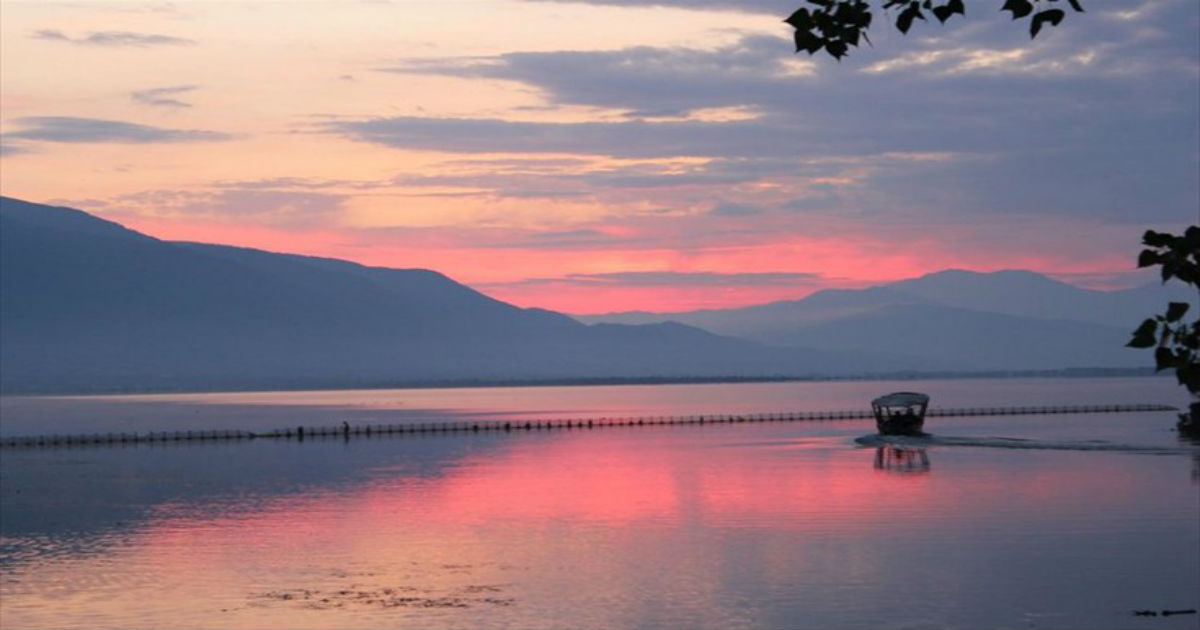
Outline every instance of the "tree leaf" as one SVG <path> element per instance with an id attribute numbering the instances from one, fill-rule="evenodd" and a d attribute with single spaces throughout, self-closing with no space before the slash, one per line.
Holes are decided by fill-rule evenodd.
<path id="1" fill-rule="evenodd" d="M 896 26 L 902 33 L 906 34 L 911 27 L 913 20 L 918 18 L 923 20 L 925 19 L 916 2 L 911 4 L 897 16 Z"/>
<path id="2" fill-rule="evenodd" d="M 812 19 L 807 8 L 800 8 L 791 14 L 784 22 L 792 26 L 798 30 L 802 30 L 806 31 L 811 29 L 812 23 Z"/>
<path id="3" fill-rule="evenodd" d="M 796 47 L 796 52 L 805 51 L 811 55 L 817 52 L 824 46 L 824 42 L 818 37 L 809 31 L 805 30 L 797 30 L 794 34 L 794 39 Z"/>
<path id="4" fill-rule="evenodd" d="M 1137 263 L 1139 268 L 1143 268 L 1161 263 L 1161 254 L 1153 250 L 1146 249 L 1139 254 Z"/>
<path id="5" fill-rule="evenodd" d="M 1071 6 L 1075 11 L 1080 13 L 1085 12 L 1079 0 L 1068 0 Z"/>
<path id="6" fill-rule="evenodd" d="M 834 40 L 826 43 L 825 48 L 828 53 L 839 60 L 847 54 L 848 46 L 846 42 L 839 40 Z"/>
<path id="7" fill-rule="evenodd" d="M 1175 356 L 1169 348 L 1160 347 L 1155 350 L 1156 370 L 1161 370 L 1169 368 L 1176 367 Z"/>
<path id="8" fill-rule="evenodd" d="M 859 9 L 856 5 L 851 2 L 842 2 L 837 7 L 833 13 L 835 19 L 839 22 L 844 23 L 848 23 L 852 22 Z"/>
<path id="9" fill-rule="evenodd" d="M 1033 4 L 1028 0 L 1006 0 L 1004 4 L 1001 8 L 1001 11 L 1010 11 L 1014 20 L 1022 18 L 1030 14 L 1033 10 Z"/>
<path id="10" fill-rule="evenodd" d="M 1200 390 L 1200 367 L 1194 361 L 1177 369 L 1176 374 L 1178 382 L 1186 387 L 1189 391 L 1194 393 Z"/>
<path id="11" fill-rule="evenodd" d="M 1193 225 L 1187 228 L 1184 234 L 1184 240 L 1193 247 L 1200 246 L 1200 226 Z"/>
<path id="12" fill-rule="evenodd" d="M 1166 315 L 1166 321 L 1171 322 L 1178 322 L 1188 310 L 1190 305 L 1184 302 L 1172 302 L 1169 303 Z"/>
<path id="13" fill-rule="evenodd" d="M 1167 247 L 1171 245 L 1175 237 L 1168 233 L 1162 233 L 1151 230 L 1147 230 L 1143 236 L 1143 244 L 1153 247 Z"/>
<path id="14" fill-rule="evenodd" d="M 1132 340 L 1126 344 L 1127 347 L 1140 348 L 1148 348 L 1156 345 L 1157 322 L 1153 319 L 1147 319 L 1134 331 Z"/>
<path id="15" fill-rule="evenodd" d="M 1035 38 L 1040 31 L 1045 22 L 1050 22 L 1052 26 L 1057 26 L 1065 16 L 1065 12 L 1059 9 L 1048 9 L 1039 12 L 1033 16 L 1030 28 L 1031 38 Z"/>

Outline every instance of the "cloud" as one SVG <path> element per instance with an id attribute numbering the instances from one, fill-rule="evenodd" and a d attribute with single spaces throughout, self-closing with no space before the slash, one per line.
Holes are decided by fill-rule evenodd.
<path id="1" fill-rule="evenodd" d="M 202 142 L 232 140 L 235 136 L 214 131 L 169 129 L 119 121 L 76 117 L 50 116 L 16 118 L 14 122 L 26 128 L 5 135 L 9 138 L 36 141 L 63 143 L 119 143 L 142 144 Z"/>
<path id="2" fill-rule="evenodd" d="M 558 2 L 581 3 L 633 8 L 638 7 L 664 7 L 704 11 L 716 10 L 760 14 L 787 16 L 801 4 L 801 0 L 531 0 L 541 2 Z"/>
<path id="3" fill-rule="evenodd" d="M 482 168 L 492 172 L 497 172 L 507 174 L 522 174 L 573 171 L 591 164 L 590 160 L 579 158 L 491 158 L 487 159 L 464 159 L 445 162 L 443 166 L 454 168 Z"/>
<path id="4" fill-rule="evenodd" d="M 1107 129 L 1128 129 L 1141 119 L 1159 124 L 1171 101 L 1181 104 L 1169 113 L 1181 121 L 1194 110 L 1181 105 L 1195 103 L 1196 54 L 1183 43 L 1197 39 L 1172 23 L 1190 23 L 1178 10 L 1155 16 L 1154 28 L 1142 24 L 1113 28 L 1106 22 L 1088 26 L 1104 33 L 1097 42 L 1064 26 L 1033 42 L 1015 37 L 1010 24 L 984 20 L 974 29 L 948 29 L 942 38 L 903 38 L 888 42 L 885 58 L 822 64 L 792 57 L 785 38 L 753 36 L 719 49 L 633 47 L 621 50 L 528 52 L 482 58 L 425 60 L 394 65 L 386 71 L 516 81 L 542 93 L 551 105 L 616 109 L 632 115 L 680 115 L 715 108 L 741 108 L 759 113 L 752 121 L 682 121 L 646 129 L 647 143 L 666 144 L 663 151 L 636 150 L 636 155 L 724 155 L 748 157 L 796 155 L 881 153 L 887 151 L 999 151 L 1054 146 L 1083 136 L 1100 140 Z M 612 151 L 587 135 L 637 134 L 638 127 L 565 127 L 543 123 L 544 133 L 535 132 L 514 151 L 537 150 L 532 144 L 605 155 L 632 155 L 635 150 Z M 394 119 L 395 134 L 387 133 L 384 122 L 355 126 L 361 137 L 418 148 L 429 140 L 419 138 L 418 119 Z M 489 150 L 504 149 L 499 130 L 489 127 L 475 142 Z M 709 147 L 689 150 L 663 136 L 677 129 Z M 449 123 L 424 118 L 445 133 L 455 130 Z M 591 151 L 570 146 L 571 139 L 598 147 Z M 1145 33 L 1175 27 L 1170 38 Z M 1116 91 L 1127 107 L 1109 107 Z M 521 136 L 534 130 L 533 126 L 510 127 Z M 465 134 L 476 129 L 464 123 L 455 123 Z M 912 59 L 930 59 L 929 63 L 905 66 Z M 726 154 L 711 143 L 732 144 Z M 446 150 L 463 150 L 461 138 Z M 795 64 L 803 62 L 806 73 L 797 74 Z"/>
<path id="5" fill-rule="evenodd" d="M 196 85 L 182 85 L 147 89 L 147 90 L 134 91 L 130 95 L 132 100 L 137 103 L 152 106 L 174 108 L 191 108 L 191 104 L 171 97 L 198 89 Z"/>
<path id="6" fill-rule="evenodd" d="M 197 44 L 194 40 L 158 34 L 139 33 L 126 31 L 106 31 L 90 32 L 86 36 L 72 37 L 57 29 L 45 29 L 34 32 L 33 38 L 53 41 L 58 41 L 80 45 L 107 47 L 144 47 L 165 45 L 174 46 L 184 46 Z"/>
<path id="7" fill-rule="evenodd" d="M 1107 3 L 1097 0 L 1082 2 L 1088 13 L 1070 12 L 1061 26 L 1046 30 L 1033 42 L 1028 41 L 1028 21 L 1013 22 L 1007 15 L 984 3 L 967 3 L 967 13 L 942 25 L 933 20 L 917 21 L 908 35 L 902 38 L 894 25 L 897 13 L 877 10 L 870 34 L 877 46 L 854 49 L 843 64 L 856 65 L 859 58 L 885 57 L 875 70 L 929 66 L 934 72 L 955 68 L 964 71 L 1056 72 L 1074 64 L 1089 65 L 1096 72 L 1125 72 L 1135 67 L 1151 69 L 1150 63 L 1172 57 L 1185 60 L 1182 64 L 1195 70 L 1196 29 L 1195 0 L 1132 0 L 1120 3 Z M 725 10 L 770 16 L 781 20 L 806 3 L 802 0 L 526 0 L 545 2 L 568 2 L 631 8 L 668 7 L 701 11 Z"/>
<path id="8" fill-rule="evenodd" d="M 715 205 L 710 212 L 710 214 L 721 216 L 750 216 L 764 213 L 765 209 L 759 206 L 749 204 L 739 203 L 722 202 Z"/>
<path id="9" fill-rule="evenodd" d="M 261 190 L 285 190 L 302 191 L 307 190 L 358 189 L 370 190 L 389 184 L 385 181 L 334 179 L 298 177 L 272 177 L 249 180 L 218 180 L 212 183 L 215 187 L 226 189 Z"/>
<path id="10" fill-rule="evenodd" d="M 615 50 L 519 52 L 486 57 L 428 59 L 391 64 L 385 71 L 514 81 L 545 98 L 544 108 L 593 108 L 604 116 L 581 122 L 554 122 L 500 117 L 446 118 L 411 116 L 338 121 L 325 128 L 352 139 L 401 149 L 439 152 L 603 156 L 628 160 L 701 159 L 707 163 L 678 169 L 580 167 L 573 173 L 523 173 L 501 185 L 486 171 L 452 176 L 503 193 L 573 189 L 663 189 L 760 183 L 734 197 L 715 189 L 709 197 L 769 210 L 846 211 L 848 207 L 912 207 L 950 213 L 1058 213 L 1120 221 L 1191 221 L 1200 202 L 1200 151 L 1198 30 L 1195 0 L 1157 0 L 1120 7 L 1097 7 L 1030 41 L 1025 28 L 991 12 L 977 12 L 953 26 L 922 25 L 921 35 L 899 36 L 886 24 L 890 37 L 840 63 L 792 57 L 787 39 L 753 36 L 720 48 L 636 47 Z M 722 108 L 753 112 L 752 118 L 701 120 L 695 113 Z M 925 160 L 928 155 L 953 156 L 941 161 Z M 677 195 L 675 205 L 697 205 Z M 657 3 L 617 2 L 629 6 Z"/>
<path id="11" fill-rule="evenodd" d="M 390 183 L 399 186 L 479 189 L 497 197 L 529 198 L 534 197 L 559 198 L 592 195 L 607 189 L 670 185 L 661 178 L 671 166 L 664 163 L 634 163 L 618 166 L 597 164 L 594 160 L 584 159 L 533 158 L 453 160 L 441 164 L 442 174 L 418 175 L 406 174 L 394 177 Z"/>
<path id="12" fill-rule="evenodd" d="M 1196 7 L 1193 0 L 1152 0 L 1135 21 L 1114 19 L 1115 11 L 1099 8 L 1030 42 L 1022 27 L 989 12 L 968 17 L 961 27 L 928 27 L 934 37 L 891 37 L 841 63 L 792 55 L 787 37 L 749 36 L 734 44 L 715 48 L 659 48 L 643 46 L 615 50 L 519 52 L 487 57 L 412 60 L 387 67 L 382 71 L 518 81 L 539 90 L 552 104 L 615 108 L 637 113 L 676 114 L 704 108 L 748 106 L 778 117 L 812 116 L 814 125 L 831 113 L 858 122 L 865 110 L 886 121 L 888 112 L 909 111 L 908 119 L 920 119 L 920 110 L 903 110 L 905 105 L 924 106 L 924 111 L 938 111 L 938 105 L 964 101 L 994 110 L 1022 99 L 1049 100 L 1048 104 L 1061 103 L 1061 94 L 1114 79 L 1135 83 L 1193 80 L 1200 65 L 1196 58 Z M 967 98 L 977 90 L 980 98 Z M 1149 75 L 1138 81 L 1137 73 Z M 1066 79 L 1062 85 L 1047 84 Z"/>
<path id="13" fill-rule="evenodd" d="M 691 110 L 761 105 L 768 91 L 785 92 L 792 97 L 802 77 L 814 75 L 817 65 L 814 61 L 792 57 L 787 39 L 748 35 L 735 44 L 714 49 L 636 47 L 605 51 L 518 52 L 483 58 L 418 60 L 378 69 L 384 72 L 407 74 L 427 74 L 516 81 L 534 86 L 554 103 L 625 109 L 633 116 L 653 118 L 684 115 Z M 784 93 L 770 95 L 771 102 L 787 100 Z"/>
<path id="14" fill-rule="evenodd" d="M 192 219 L 234 219 L 256 224 L 293 229 L 300 229 L 326 223 L 328 219 L 340 213 L 348 196 L 342 194 L 302 191 L 242 188 L 227 188 L 212 190 L 152 190 L 122 196 L 112 200 L 112 205 L 123 208 L 125 212 L 146 217 Z"/>
<path id="15" fill-rule="evenodd" d="M 402 116 L 397 117 L 329 122 L 325 129 L 365 142 L 400 148 L 445 152 L 474 153 L 563 153 L 603 155 L 625 158 L 644 158 L 690 156 L 730 156 L 789 155 L 795 150 L 791 142 L 800 141 L 799 137 L 778 126 L 770 126 L 754 121 L 739 121 L 718 123 L 684 122 L 653 123 L 640 121 L 624 122 L 546 123 L 508 121 L 499 119 L 433 118 Z"/>
<path id="16" fill-rule="evenodd" d="M 555 277 L 528 278 L 520 281 L 505 284 L 509 286 L 522 285 L 566 284 L 599 287 L 615 285 L 645 287 L 711 287 L 732 286 L 736 287 L 759 286 L 809 286 L 826 280 L 821 274 L 797 272 L 757 272 L 735 273 L 705 272 L 640 271 L 605 273 L 578 273 Z"/>
<path id="17" fill-rule="evenodd" d="M 27 145 L 21 144 L 15 144 L 8 142 L 5 138 L 0 138 L 0 157 L 11 157 L 24 154 L 35 153 L 36 149 Z"/>
<path id="18" fill-rule="evenodd" d="M 529 250 L 550 250 L 603 251 L 616 249 L 627 250 L 645 247 L 657 247 L 661 245 L 646 235 L 613 233 L 610 229 L 594 228 L 576 229 L 539 231 L 519 230 L 499 231 L 486 239 L 473 242 L 471 246 L 490 249 Z"/>

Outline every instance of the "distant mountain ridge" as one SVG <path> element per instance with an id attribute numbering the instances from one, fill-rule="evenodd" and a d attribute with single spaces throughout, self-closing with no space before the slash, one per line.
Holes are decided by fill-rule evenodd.
<path id="1" fill-rule="evenodd" d="M 947 270 L 918 278 L 891 283 L 887 287 L 898 292 L 927 299 L 946 306 L 1026 317 L 1080 321 L 1125 328 L 1135 327 L 1141 320 L 1164 307 L 1167 298 L 1179 300 L 1196 299 L 1183 288 L 1150 284 L 1132 289 L 1112 291 L 1099 291 L 1080 288 L 1030 271 L 1008 270 L 985 273 L 957 270 Z"/>
<path id="2" fill-rule="evenodd" d="M 837 353 L 771 348 L 673 323 L 642 326 L 584 325 L 564 315 L 540 309 L 522 309 L 491 298 L 429 270 L 372 268 L 349 262 L 206 244 L 162 241 L 78 211 L 0 197 L 0 392 L 72 392 L 141 390 L 379 386 L 428 382 L 635 377 L 800 376 L 857 369 Z"/>
<path id="3" fill-rule="evenodd" d="M 641 324 L 674 320 L 719 334 L 755 340 L 767 344 L 898 356 L 952 370 L 1057 369 L 1067 367 L 1130 367 L 1148 365 L 1146 354 L 1123 347 L 1133 329 L 1144 318 L 1162 310 L 1168 300 L 1197 301 L 1188 291 L 1150 285 L 1129 290 L 1105 292 L 1078 288 L 1033 272 L 1016 270 L 985 273 L 949 269 L 918 278 L 857 290 L 823 290 L 804 298 L 741 308 L 669 313 L 636 312 L 576 317 L 581 321 Z"/>
<path id="4" fill-rule="evenodd" d="M 638 313 L 576 318 L 541 309 L 522 309 L 489 297 L 431 270 L 366 267 L 352 262 L 199 243 L 162 241 L 79 211 L 0 197 L 0 391 L 5 393 L 400 386 L 428 383 L 589 379 L 846 376 L 921 371 L 978 371 L 1147 366 L 1147 354 L 1122 347 L 1137 320 L 1161 309 L 1168 297 L 1157 286 L 1121 292 L 1090 292 L 1028 272 L 980 273 L 949 271 L 863 290 L 826 290 L 802 299 L 743 308 L 664 314 Z"/>

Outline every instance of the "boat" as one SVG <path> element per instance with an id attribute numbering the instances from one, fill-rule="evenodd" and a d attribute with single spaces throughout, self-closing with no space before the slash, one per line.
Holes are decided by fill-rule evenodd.
<path id="1" fill-rule="evenodd" d="M 923 393 L 911 392 L 896 392 L 874 399 L 871 403 L 879 434 L 886 435 L 923 435 L 922 429 L 929 400 L 929 396 Z"/>

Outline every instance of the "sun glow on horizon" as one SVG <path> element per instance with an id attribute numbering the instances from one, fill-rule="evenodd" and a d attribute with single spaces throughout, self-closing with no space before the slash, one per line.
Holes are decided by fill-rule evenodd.
<path id="1" fill-rule="evenodd" d="M 1132 270 L 1138 228 L 1189 222 L 1197 204 L 1194 95 L 1161 96 L 1196 84 L 1194 51 L 1141 48 L 1142 21 L 1166 29 L 1184 4 L 1102 15 L 1115 30 L 1108 47 L 1090 47 L 1047 72 L 1041 64 L 1071 29 L 1028 43 L 996 25 L 969 46 L 951 29 L 941 39 L 895 38 L 837 64 L 791 55 L 787 27 L 774 15 L 744 11 L 497 0 L 464 7 L 451 3 L 236 3 L 191 1 L 159 6 L 119 2 L 68 4 L 6 2 L 0 40 L 4 195 L 84 209 L 160 238 L 210 242 L 350 260 L 374 266 L 431 268 L 506 301 L 576 313 L 733 307 L 802 297 L 822 288 L 862 287 L 951 268 L 989 270 L 1023 268 L 1102 287 L 1131 286 L 1144 278 Z M 1121 117 L 1089 105 L 1097 92 L 1129 95 Z M 863 103 L 894 102 L 900 118 Z M 1036 102 L 1013 106 L 1013 93 Z M 1144 74 L 1114 70 L 1117 61 Z"/>

